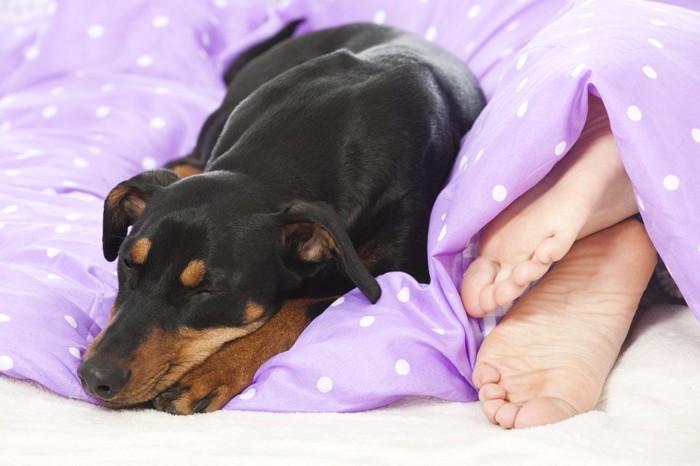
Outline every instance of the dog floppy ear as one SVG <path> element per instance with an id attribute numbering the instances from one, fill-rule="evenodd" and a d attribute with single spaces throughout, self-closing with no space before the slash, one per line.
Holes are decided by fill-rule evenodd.
<path id="1" fill-rule="evenodd" d="M 331 206 L 320 202 L 312 202 L 295 201 L 282 211 L 282 240 L 286 253 L 293 258 L 307 264 L 315 264 L 335 260 L 340 271 L 348 277 L 372 303 L 376 303 L 381 295 L 381 289 L 376 280 L 369 271 L 362 263 L 345 229 Z"/>
<path id="2" fill-rule="evenodd" d="M 135 222 L 142 213 L 150 197 L 157 191 L 180 179 L 172 170 L 160 169 L 144 172 L 119 184 L 111 190 L 105 200 L 103 214 L 103 255 L 109 262 L 117 258 L 119 248 L 127 233 L 127 228 Z"/>

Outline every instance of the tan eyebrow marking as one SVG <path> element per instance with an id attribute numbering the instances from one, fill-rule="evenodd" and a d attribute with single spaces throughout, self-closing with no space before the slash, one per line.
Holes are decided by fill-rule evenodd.
<path id="1" fill-rule="evenodd" d="M 152 245 L 151 240 L 145 237 L 142 237 L 135 242 L 132 248 L 131 253 L 131 257 L 134 263 L 141 265 L 145 263 L 147 259 L 150 249 Z"/>
<path id="2" fill-rule="evenodd" d="M 249 324 L 255 322 L 259 320 L 264 316 L 265 312 L 265 308 L 261 305 L 253 301 L 248 301 L 246 305 L 245 312 L 246 315 L 245 320 L 245 324 Z"/>
<path id="3" fill-rule="evenodd" d="M 190 287 L 194 287 L 200 284 L 202 281 L 206 272 L 206 268 L 204 262 L 201 260 L 197 259 L 189 262 L 189 263 L 185 268 L 180 275 L 180 280 L 185 286 Z"/>

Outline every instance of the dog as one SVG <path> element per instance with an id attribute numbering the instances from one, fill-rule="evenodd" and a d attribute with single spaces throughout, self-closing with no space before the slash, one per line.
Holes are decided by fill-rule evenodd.
<path id="1" fill-rule="evenodd" d="M 294 21 L 268 40 L 254 46 L 235 60 L 224 75 L 228 89 L 222 105 L 206 120 L 193 152 L 161 169 L 144 172 L 113 187 L 104 203 L 103 250 L 106 260 L 118 260 L 118 294 L 107 325 L 88 348 L 78 372 L 84 389 L 105 405 L 119 409 L 151 401 L 156 408 L 176 414 L 217 410 L 249 384 L 257 368 L 270 357 L 291 347 L 299 334 L 334 298 L 356 287 L 374 304 L 382 293 L 375 276 L 391 271 L 403 271 L 423 282 L 428 281 L 426 245 L 429 212 L 449 173 L 461 141 L 486 103 L 476 79 L 465 65 L 437 45 L 398 29 L 371 24 L 353 24 L 292 37 L 300 21 Z"/>

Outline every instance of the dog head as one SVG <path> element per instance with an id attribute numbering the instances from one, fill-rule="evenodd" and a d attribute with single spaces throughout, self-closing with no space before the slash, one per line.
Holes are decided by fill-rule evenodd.
<path id="1" fill-rule="evenodd" d="M 116 186 L 105 199 L 103 226 L 103 252 L 107 260 L 118 260 L 119 289 L 108 325 L 89 347 L 78 373 L 85 389 L 106 404 L 115 407 L 135 405 L 149 400 L 178 380 L 186 371 L 202 362 L 224 344 L 256 330 L 277 311 L 285 292 L 299 287 L 302 282 L 332 264 L 351 279 L 372 302 L 378 301 L 381 291 L 375 279 L 362 264 L 343 226 L 332 208 L 325 203 L 288 200 L 245 175 L 228 172 L 212 172 L 180 179 L 173 171 L 163 169 L 145 172 Z"/>

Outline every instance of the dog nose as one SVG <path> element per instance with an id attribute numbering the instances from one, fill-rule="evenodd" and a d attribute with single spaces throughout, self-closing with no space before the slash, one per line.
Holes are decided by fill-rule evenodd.
<path id="1" fill-rule="evenodd" d="M 93 356 L 84 361 L 77 372 L 84 390 L 99 399 L 107 401 L 118 395 L 128 382 L 132 372 L 127 368 L 121 367 L 96 356 Z"/>

